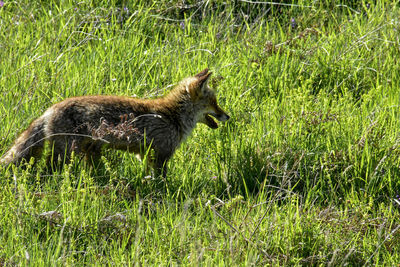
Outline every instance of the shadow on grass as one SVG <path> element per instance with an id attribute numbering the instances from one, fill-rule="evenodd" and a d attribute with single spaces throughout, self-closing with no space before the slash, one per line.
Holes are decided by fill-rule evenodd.
<path id="1" fill-rule="evenodd" d="M 370 197 L 384 201 L 391 201 L 400 187 L 400 182 L 394 177 L 400 177 L 399 162 L 400 148 L 396 145 L 388 147 L 383 147 L 378 151 L 371 153 L 371 147 L 360 147 L 354 146 L 353 150 L 315 151 L 295 150 L 287 147 L 283 149 L 265 148 L 260 148 L 249 144 L 242 152 L 231 156 L 226 160 L 225 165 L 219 176 L 220 180 L 217 190 L 217 194 L 228 196 L 241 195 L 245 197 L 255 196 L 262 192 L 286 191 L 296 193 L 303 197 L 319 198 L 323 203 L 331 201 L 338 203 L 349 195 L 355 192 L 366 197 Z"/>
<path id="2" fill-rule="evenodd" d="M 220 175 L 221 181 L 219 190 L 221 194 L 228 193 L 228 195 L 234 195 L 239 194 L 246 197 L 254 196 L 264 190 L 268 191 L 285 190 L 283 191 L 291 190 L 298 185 L 301 180 L 299 176 L 299 165 L 302 159 L 302 154 L 289 151 L 280 151 L 261 150 L 250 145 L 242 150 L 242 152 L 228 159 L 224 173 Z"/>

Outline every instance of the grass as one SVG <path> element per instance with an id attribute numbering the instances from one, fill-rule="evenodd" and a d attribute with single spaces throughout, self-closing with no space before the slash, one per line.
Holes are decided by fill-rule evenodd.
<path id="1" fill-rule="evenodd" d="M 128 2 L 120 1 L 52 1 L 33 3 L 22 1 L 6 1 L 0 9 L 0 155 L 4 154 L 18 134 L 51 105 L 68 97 L 80 95 L 107 94 L 153 97 L 165 94 L 174 83 L 207 67 L 214 71 L 212 84 L 217 90 L 220 103 L 232 119 L 215 131 L 200 125 L 173 156 L 166 184 L 146 178 L 141 164 L 127 153 L 107 151 L 102 159 L 105 169 L 95 173 L 76 161 L 51 176 L 43 171 L 44 161 L 36 168 L 0 168 L 0 265 L 92 265 L 97 264 L 120 265 L 346 265 L 393 265 L 400 262 L 399 137 L 399 50 L 400 10 L 397 1 L 354 2 L 351 6 L 345 1 L 301 2 L 273 5 L 244 2 L 192 1 L 185 2 L 172 0 L 149 4 L 145 1 Z"/>

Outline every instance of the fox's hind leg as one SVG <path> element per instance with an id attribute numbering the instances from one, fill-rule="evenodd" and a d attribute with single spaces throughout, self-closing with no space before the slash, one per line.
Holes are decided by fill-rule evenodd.
<path id="1" fill-rule="evenodd" d="M 96 169 L 99 165 L 101 157 L 101 153 L 102 143 L 99 141 L 95 141 L 87 144 L 83 147 L 83 151 L 86 162 L 92 167 Z"/>
<path id="2" fill-rule="evenodd" d="M 55 137 L 50 140 L 50 150 L 51 152 L 47 160 L 47 165 L 53 169 L 57 169 L 61 168 L 64 164 L 68 164 L 70 161 L 72 152 L 77 155 L 81 152 L 83 139 L 82 137 Z"/>

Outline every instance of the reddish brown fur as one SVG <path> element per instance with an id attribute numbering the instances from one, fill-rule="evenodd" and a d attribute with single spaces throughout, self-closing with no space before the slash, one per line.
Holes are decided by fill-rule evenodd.
<path id="1" fill-rule="evenodd" d="M 212 128 L 218 128 L 217 123 L 209 116 L 211 115 L 221 121 L 225 121 L 230 118 L 217 104 L 214 92 L 208 88 L 207 82 L 211 73 L 206 69 L 195 76 L 183 80 L 166 96 L 156 99 L 142 99 L 119 96 L 86 96 L 69 98 L 52 106 L 40 117 L 32 122 L 28 128 L 18 137 L 13 146 L 0 160 L 4 164 L 19 164 L 23 159 L 27 160 L 31 157 L 39 157 L 45 141 L 49 141 L 53 149 L 53 163 L 57 161 L 68 161 L 71 153 L 82 154 L 94 161 L 100 156 L 101 148 L 104 146 L 133 152 L 143 158 L 148 148 L 152 149 L 154 153 L 149 162 L 156 169 L 159 174 L 166 175 L 166 164 L 178 146 L 192 130 L 198 122 L 204 123 Z"/>

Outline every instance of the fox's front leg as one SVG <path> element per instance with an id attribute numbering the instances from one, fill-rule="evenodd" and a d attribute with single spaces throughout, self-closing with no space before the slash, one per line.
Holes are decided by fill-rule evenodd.
<path id="1" fill-rule="evenodd" d="M 144 171 L 146 175 L 150 175 L 151 173 L 154 178 L 159 178 L 157 177 L 161 176 L 166 179 L 167 169 L 167 160 L 165 160 L 165 158 L 158 157 L 153 154 L 154 155 L 148 155 L 148 156 L 141 154 L 136 154 L 136 158 L 144 164 Z"/>
<path id="2" fill-rule="evenodd" d="M 155 177 L 159 177 L 160 176 L 165 179 L 167 174 L 167 161 L 162 162 L 164 163 L 157 163 L 155 167 L 154 168 Z"/>
<path id="3" fill-rule="evenodd" d="M 155 155 L 154 159 L 150 162 L 154 170 L 154 173 L 155 177 L 159 177 L 160 176 L 165 179 L 167 174 L 167 164 L 170 157 L 169 156 L 161 155 Z"/>

